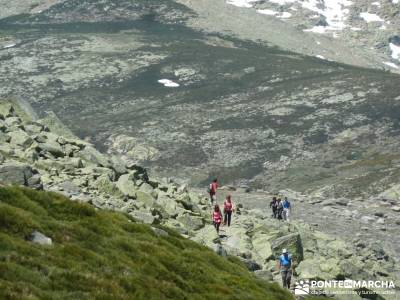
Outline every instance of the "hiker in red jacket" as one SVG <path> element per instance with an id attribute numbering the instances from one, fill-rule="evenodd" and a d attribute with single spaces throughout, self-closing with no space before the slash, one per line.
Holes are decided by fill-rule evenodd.
<path id="1" fill-rule="evenodd" d="M 231 195 L 228 195 L 225 200 L 224 203 L 224 225 L 226 225 L 227 223 L 228 227 L 229 227 L 231 223 L 231 218 L 233 210 L 233 204 L 231 199 Z"/>
<path id="2" fill-rule="evenodd" d="M 221 224 L 222 220 L 222 215 L 218 204 L 215 204 L 214 209 L 212 216 L 213 223 L 216 230 L 219 235 L 219 228 Z"/>
<path id="3" fill-rule="evenodd" d="M 210 183 L 209 187 L 209 191 L 211 203 L 211 205 L 213 205 L 215 200 L 215 203 L 217 199 L 216 198 L 216 194 L 218 187 L 218 180 L 216 179 L 214 179 L 212 183 Z"/>

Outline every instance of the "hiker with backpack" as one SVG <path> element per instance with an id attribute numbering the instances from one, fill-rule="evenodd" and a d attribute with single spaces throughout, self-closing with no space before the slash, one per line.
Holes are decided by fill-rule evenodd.
<path id="1" fill-rule="evenodd" d="M 288 253 L 287 249 L 282 249 L 282 254 L 279 258 L 279 269 L 281 273 L 282 279 L 282 284 L 284 288 L 286 288 L 290 289 L 291 280 L 292 272 L 292 254 Z"/>
<path id="2" fill-rule="evenodd" d="M 231 199 L 231 195 L 228 195 L 225 200 L 224 203 L 224 225 L 226 225 L 227 223 L 228 227 L 229 227 L 231 223 L 231 218 L 233 210 L 233 204 Z"/>
<path id="3" fill-rule="evenodd" d="M 282 220 L 283 208 L 283 204 L 281 198 L 278 198 L 277 203 L 277 219 Z"/>
<path id="4" fill-rule="evenodd" d="M 210 197 L 211 205 L 213 205 L 215 201 L 216 203 L 217 197 L 216 199 L 216 194 L 218 187 L 218 181 L 216 177 L 211 184 L 210 182 L 209 188 L 208 186 L 208 190 Z"/>
<path id="5" fill-rule="evenodd" d="M 287 198 L 288 197 L 285 197 L 283 203 L 282 202 L 283 210 L 283 220 L 290 222 L 288 221 L 290 221 L 289 217 L 290 217 L 291 208 L 291 204 Z"/>
<path id="6" fill-rule="evenodd" d="M 277 218 L 277 206 L 278 202 L 276 197 L 273 197 L 271 202 L 270 203 L 270 207 L 272 210 L 272 214 L 273 218 Z"/>
<path id="7" fill-rule="evenodd" d="M 219 234 L 219 228 L 221 224 L 222 220 L 222 214 L 220 208 L 218 204 L 215 204 L 213 214 L 212 212 L 212 216 L 213 224 L 218 234 Z"/>

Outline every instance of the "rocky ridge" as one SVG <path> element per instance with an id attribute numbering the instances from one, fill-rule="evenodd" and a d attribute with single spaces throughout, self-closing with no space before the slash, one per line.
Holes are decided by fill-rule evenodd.
<path id="1" fill-rule="evenodd" d="M 201 17 L 192 19 L 190 25 L 211 31 L 219 31 L 232 32 L 243 38 L 264 41 L 285 49 L 289 49 L 296 52 L 314 56 L 324 60 L 331 60 L 348 64 L 389 70 L 398 73 L 400 69 L 398 52 L 400 43 L 398 34 L 399 26 L 399 2 L 395 0 L 382 2 L 373 0 L 341 1 L 329 1 L 263 0 L 225 0 L 209 1 L 177 0 L 178 2 L 186 5 L 198 13 Z"/>
<path id="2" fill-rule="evenodd" d="M 168 179 L 157 179 L 148 175 L 145 169 L 135 164 L 126 164 L 117 157 L 104 156 L 90 144 L 73 136 L 62 128 L 55 119 L 33 120 L 16 112 L 15 106 L 3 100 L 0 104 L 0 184 L 15 184 L 62 193 L 74 200 L 88 202 L 100 209 L 109 209 L 124 212 L 147 224 L 161 224 L 178 231 L 184 236 L 211 248 L 221 255 L 235 255 L 242 259 L 251 271 L 268 280 L 280 281 L 279 274 L 275 271 L 276 259 L 283 247 L 287 248 L 293 253 L 296 263 L 295 268 L 296 278 L 342 279 L 347 278 L 358 280 L 395 280 L 398 287 L 400 275 L 397 264 L 381 245 L 365 243 L 361 240 L 356 246 L 338 238 L 321 232 L 304 222 L 281 223 L 270 218 L 268 213 L 260 209 L 247 209 L 238 203 L 233 224 L 230 228 L 223 227 L 218 237 L 210 221 L 210 208 L 206 197 Z"/>

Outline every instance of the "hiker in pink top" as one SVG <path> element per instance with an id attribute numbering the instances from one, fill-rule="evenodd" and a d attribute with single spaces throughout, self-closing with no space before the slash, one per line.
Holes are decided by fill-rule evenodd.
<path id="1" fill-rule="evenodd" d="M 212 218 L 214 226 L 217 231 L 218 235 L 219 233 L 219 228 L 221 224 L 222 220 L 222 214 L 218 204 L 217 203 L 214 207 L 214 212 L 213 210 Z"/>
<path id="2" fill-rule="evenodd" d="M 218 180 L 216 179 L 215 178 L 211 184 L 210 182 L 209 189 L 209 196 L 210 194 L 211 205 L 213 205 L 216 200 L 216 194 L 218 187 Z"/>
<path id="3" fill-rule="evenodd" d="M 228 195 L 225 200 L 224 203 L 224 225 L 226 225 L 227 223 L 228 227 L 229 227 L 231 223 L 231 219 L 232 213 L 234 209 L 233 208 L 233 204 L 231 199 L 231 195 Z"/>

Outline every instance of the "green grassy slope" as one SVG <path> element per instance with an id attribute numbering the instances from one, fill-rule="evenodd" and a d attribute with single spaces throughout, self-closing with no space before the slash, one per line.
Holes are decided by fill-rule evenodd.
<path id="1" fill-rule="evenodd" d="M 291 295 L 277 285 L 258 280 L 236 259 L 219 257 L 210 250 L 182 237 L 167 229 L 169 235 L 164 237 L 157 236 L 149 226 L 136 223 L 128 215 L 107 211 L 96 211 L 90 206 L 71 201 L 58 194 L 34 191 L 15 187 L 0 187 L 0 299 L 191 299 L 292 299 Z M 53 239 L 53 246 L 43 246 L 30 242 L 26 239 L 36 229 Z"/>

